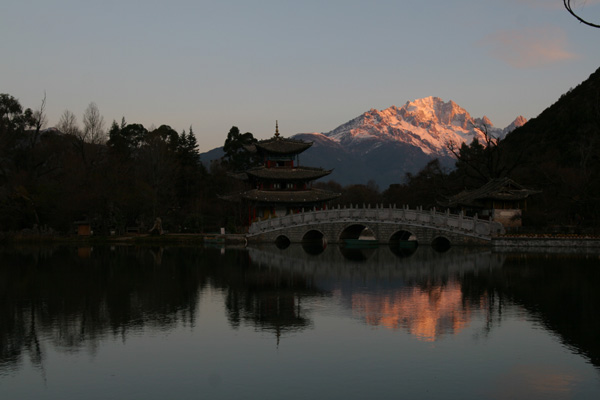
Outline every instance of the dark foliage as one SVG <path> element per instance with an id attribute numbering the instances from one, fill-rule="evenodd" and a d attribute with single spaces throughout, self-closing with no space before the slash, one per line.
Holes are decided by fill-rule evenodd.
<path id="1" fill-rule="evenodd" d="M 76 221 L 89 221 L 97 234 L 108 234 L 111 230 L 122 234 L 128 227 L 149 228 L 156 217 L 162 218 L 164 228 L 169 231 L 201 231 L 218 228 L 207 224 L 215 213 L 216 192 L 208 190 L 210 185 L 206 170 L 199 160 L 198 145 L 192 130 L 179 134 L 166 124 L 149 132 L 142 124 L 127 124 L 123 118 L 120 125 L 113 121 L 106 145 L 87 142 L 76 136 L 52 130 L 37 132 L 35 114 L 30 109 L 24 110 L 17 99 L 3 93 L 0 97 L 0 231 L 57 231 L 61 233 L 74 232 Z"/>
<path id="2" fill-rule="evenodd" d="M 523 153 L 522 159 L 513 174 L 514 179 L 524 184 L 544 191 L 532 208 L 536 220 L 558 225 L 597 226 L 600 221 L 600 211 L 597 206 L 600 199 L 600 68 L 585 81 L 564 95 L 555 103 L 525 125 L 509 134 L 504 141 L 507 158 Z"/>
<path id="3" fill-rule="evenodd" d="M 248 150 L 247 147 L 257 142 L 252 133 L 248 132 L 241 134 L 238 127 L 233 126 L 228 133 L 223 149 L 225 153 L 223 160 L 224 165 L 231 171 L 243 171 L 254 166 L 258 165 L 260 160 L 257 158 L 256 154 Z"/>
<path id="4" fill-rule="evenodd" d="M 241 171 L 258 164 L 255 154 L 247 150 L 256 140 L 251 133 L 241 134 L 237 127 L 232 127 L 225 142 L 225 156 L 207 171 L 199 159 L 198 144 L 192 130 L 179 134 L 166 124 L 151 131 L 139 124 L 113 123 L 108 133 L 108 141 L 105 145 L 83 141 L 75 135 L 40 130 L 40 113 L 22 107 L 18 100 L 7 94 L 0 94 L 0 231 L 17 231 L 46 226 L 61 232 L 73 232 L 75 221 L 88 220 L 96 232 L 106 234 L 111 231 L 124 232 L 130 227 L 150 228 L 156 216 L 162 218 L 164 230 L 178 232 L 213 232 L 224 226 L 230 231 L 240 230 L 247 222 L 246 210 L 240 203 L 223 201 L 223 196 L 245 190 L 244 183 L 231 177 L 231 172 Z M 593 228 L 600 224 L 600 109 L 600 68 L 584 82 L 561 97 L 556 103 L 502 140 L 485 135 L 486 143 L 474 142 L 453 150 L 457 160 L 455 169 L 449 173 L 438 160 L 431 161 L 419 172 L 406 174 L 402 184 L 393 184 L 381 193 L 376 184 L 342 186 L 334 182 L 318 182 L 313 185 L 342 195 L 330 205 L 389 204 L 434 207 L 445 197 L 480 186 L 493 178 L 510 177 L 524 186 L 543 191 L 529 201 L 529 209 L 524 216 L 524 223 L 540 227 L 554 225 Z"/>

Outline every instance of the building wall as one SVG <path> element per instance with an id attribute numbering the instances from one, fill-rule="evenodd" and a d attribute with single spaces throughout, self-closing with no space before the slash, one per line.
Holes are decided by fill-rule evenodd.
<path id="1" fill-rule="evenodd" d="M 519 209 L 495 209 L 491 210 L 492 214 L 492 220 L 501 223 L 505 227 L 522 227 L 522 211 Z"/>
<path id="2" fill-rule="evenodd" d="M 78 227 L 77 231 L 79 236 L 90 236 L 91 234 L 91 226 L 88 224 L 81 224 L 83 225 L 78 225 Z"/>

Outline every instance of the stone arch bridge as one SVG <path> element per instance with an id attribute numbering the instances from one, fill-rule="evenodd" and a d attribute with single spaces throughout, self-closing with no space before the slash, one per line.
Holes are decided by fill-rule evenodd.
<path id="1" fill-rule="evenodd" d="M 435 210 L 411 209 L 403 207 L 376 205 L 375 207 L 349 207 L 307 211 L 255 222 L 250 226 L 247 236 L 248 241 L 263 242 L 276 242 L 281 240 L 296 243 L 324 241 L 328 243 L 343 243 L 348 239 L 353 240 L 365 238 L 365 232 L 369 232 L 367 237 L 383 245 L 397 241 L 415 241 L 420 244 L 430 244 L 434 245 L 438 242 L 448 245 L 490 244 L 493 236 L 504 233 L 504 227 L 497 222 L 446 212 L 439 212 Z"/>

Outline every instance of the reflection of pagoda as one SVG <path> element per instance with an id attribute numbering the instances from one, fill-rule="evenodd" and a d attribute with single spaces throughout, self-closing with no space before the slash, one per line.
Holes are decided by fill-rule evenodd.
<path id="1" fill-rule="evenodd" d="M 301 167 L 299 163 L 299 154 L 312 146 L 312 142 L 289 139 L 281 137 L 276 122 L 276 131 L 273 138 L 257 142 L 247 147 L 249 151 L 256 152 L 263 160 L 263 165 L 246 171 L 247 176 L 253 188 L 242 194 L 243 198 L 251 202 L 250 215 L 250 220 L 257 220 L 299 212 L 303 209 L 320 209 L 325 208 L 327 202 L 339 196 L 339 194 L 328 191 L 312 188 L 312 181 L 330 174 L 332 170 L 325 170 L 321 168 Z"/>

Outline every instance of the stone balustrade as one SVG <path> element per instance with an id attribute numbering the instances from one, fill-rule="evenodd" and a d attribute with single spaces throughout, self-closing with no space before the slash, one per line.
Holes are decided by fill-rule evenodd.
<path id="1" fill-rule="evenodd" d="M 327 241 L 337 242 L 339 238 L 338 234 L 343 227 L 355 224 L 365 225 L 378 233 L 380 242 L 385 242 L 393 232 L 402 229 L 421 232 L 421 236 L 452 236 L 455 243 L 460 236 L 474 238 L 491 241 L 491 237 L 504 233 L 504 228 L 500 223 L 475 217 L 468 217 L 462 214 L 452 214 L 447 211 L 425 210 L 420 207 L 413 210 L 405 206 L 397 208 L 394 204 L 387 207 L 380 205 L 356 206 L 339 207 L 321 210 L 304 210 L 300 213 L 277 217 L 255 222 L 249 227 L 248 238 L 261 237 L 265 240 L 269 240 L 278 235 L 283 235 L 291 239 L 295 238 L 309 230 L 317 230 L 324 233 L 329 230 Z"/>

